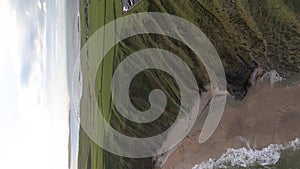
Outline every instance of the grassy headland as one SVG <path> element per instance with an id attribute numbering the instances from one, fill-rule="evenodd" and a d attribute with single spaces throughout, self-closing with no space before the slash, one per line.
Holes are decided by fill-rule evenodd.
<path id="1" fill-rule="evenodd" d="M 163 12 L 176 15 L 186 19 L 198 26 L 210 39 L 218 51 L 224 66 L 228 83 L 228 89 L 237 99 L 241 99 L 246 95 L 249 75 L 257 67 L 261 67 L 267 70 L 276 69 L 281 76 L 288 76 L 300 71 L 300 12 L 300 2 L 296 0 L 266 0 L 262 1 L 234 0 L 150 0 L 144 0 L 128 13 L 143 12 Z M 179 92 L 174 80 L 166 74 L 156 70 L 145 71 L 137 76 L 132 83 L 130 93 L 133 104 L 139 109 L 144 110 L 149 108 L 148 95 L 152 89 L 161 88 L 169 97 L 167 108 L 164 114 L 155 122 L 145 125 L 137 124 L 127 120 L 116 111 L 112 103 L 110 88 L 113 71 L 126 56 L 138 50 L 152 47 L 165 49 L 181 57 L 190 67 L 196 78 L 200 89 L 204 90 L 203 86 L 208 83 L 208 77 L 202 64 L 187 46 L 173 39 L 158 35 L 147 34 L 131 37 L 121 42 L 112 49 L 105 57 L 97 72 L 96 89 L 89 89 L 89 92 L 96 91 L 99 102 L 99 106 L 107 120 L 117 130 L 131 136 L 143 137 L 159 133 L 168 127 L 175 120 L 180 102 L 178 98 Z M 112 169 L 127 168 L 133 169 L 154 167 L 151 158 L 141 159 L 130 159 L 116 156 L 105 151 L 92 142 L 81 128 L 80 132 L 79 169 Z M 121 0 L 80 0 L 81 30 L 81 44 L 84 45 L 88 37 L 105 24 L 121 16 Z"/>

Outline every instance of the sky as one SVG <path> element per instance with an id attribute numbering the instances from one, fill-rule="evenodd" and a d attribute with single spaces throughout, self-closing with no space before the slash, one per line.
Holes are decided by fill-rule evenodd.
<path id="1" fill-rule="evenodd" d="M 0 168 L 7 169 L 64 169 L 68 168 L 68 136 L 69 132 L 68 128 L 69 96 L 67 86 L 67 77 L 65 16 L 64 10 L 65 4 L 65 0 L 0 0 L 0 19 L 1 23 L 0 30 L 0 102 L 1 109 L 0 114 Z"/>

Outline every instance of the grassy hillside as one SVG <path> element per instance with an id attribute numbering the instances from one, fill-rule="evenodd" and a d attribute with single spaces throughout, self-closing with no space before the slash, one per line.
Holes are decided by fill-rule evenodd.
<path id="1" fill-rule="evenodd" d="M 259 66 L 267 70 L 276 69 L 281 76 L 288 76 L 300 71 L 300 1 L 296 0 L 144 0 L 129 13 L 150 11 L 170 13 L 186 19 L 198 26 L 210 39 L 216 48 L 224 65 L 228 84 L 228 90 L 238 99 L 242 99 L 247 92 L 247 80 L 253 69 Z M 180 103 L 178 89 L 173 79 L 161 71 L 153 70 L 146 71 L 138 75 L 133 81 L 131 85 L 130 95 L 133 103 L 138 109 L 143 110 L 149 109 L 148 94 L 152 89 L 161 88 L 169 97 L 167 108 L 163 115 L 155 122 L 144 125 L 134 123 L 123 118 L 115 109 L 111 102 L 110 85 L 113 71 L 126 56 L 138 50 L 151 47 L 162 48 L 170 51 L 181 57 L 190 67 L 196 78 L 200 90 L 204 90 L 203 86 L 208 83 L 208 77 L 202 64 L 188 47 L 178 41 L 159 35 L 145 34 L 125 39 L 107 54 L 98 70 L 96 89 L 88 89 L 89 92 L 95 90 L 99 99 L 99 106 L 103 111 L 106 118 L 116 130 L 131 136 L 144 137 L 160 133 L 166 129 L 174 120 L 177 114 Z M 79 169 L 113 169 L 126 168 L 130 169 L 147 168 L 153 168 L 152 158 L 140 159 L 130 159 L 116 156 L 104 151 L 90 140 L 81 129 L 80 134 Z M 90 36 L 103 25 L 121 16 L 121 4 L 119 0 L 81 0 L 81 13 L 82 45 L 87 41 L 86 36 Z"/>
<path id="2" fill-rule="evenodd" d="M 142 11 L 164 12 L 176 15 L 186 19 L 190 21 L 200 28 L 210 39 L 215 46 L 222 60 L 224 65 L 229 86 L 229 91 L 235 95 L 237 99 L 242 99 L 246 92 L 245 84 L 250 73 L 255 67 L 260 66 L 267 70 L 275 69 L 283 76 L 288 76 L 299 71 L 300 59 L 300 52 L 299 48 L 300 38 L 300 28 L 299 1 L 295 0 L 265 0 L 261 1 L 239 0 L 185 0 L 181 1 L 177 0 L 169 0 L 161 1 L 156 0 L 152 1 L 146 1 L 132 11 L 132 13 Z"/>
<path id="3" fill-rule="evenodd" d="M 104 25 L 112 21 L 121 16 L 121 3 L 116 0 L 81 0 L 80 5 L 81 33 L 81 46 L 83 46 L 91 35 Z M 117 48 L 116 46 L 113 50 L 111 50 L 103 60 L 98 70 L 97 76 L 96 89 L 90 89 L 89 86 L 83 86 L 85 92 L 83 98 L 90 92 L 94 92 L 96 91 L 99 102 L 98 104 L 100 108 L 104 113 L 106 120 L 110 121 L 111 109 L 111 101 L 110 86 L 112 74 L 113 70 L 114 58 Z M 91 168 L 96 169 L 100 169 L 105 168 L 103 160 L 105 152 L 93 142 L 91 141 L 82 129 L 80 131 L 80 140 L 79 153 L 78 168 L 83 169 L 87 169 Z M 86 70 L 88 70 L 88 64 L 82 64 L 83 74 L 88 73 Z M 88 105 L 81 102 L 82 109 L 85 109 Z"/>

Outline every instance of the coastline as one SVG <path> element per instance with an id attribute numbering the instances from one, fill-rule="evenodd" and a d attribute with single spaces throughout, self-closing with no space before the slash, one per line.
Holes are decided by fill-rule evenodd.
<path id="1" fill-rule="evenodd" d="M 80 111 L 80 100 L 82 92 L 81 72 L 80 61 L 80 30 L 79 4 L 79 0 L 66 0 L 66 9 L 67 13 L 66 17 L 67 27 L 67 62 L 68 66 L 67 70 L 68 74 L 68 89 L 70 97 L 69 110 L 69 148 L 68 146 L 69 152 L 69 166 L 68 164 L 69 169 L 77 169 L 78 159 L 79 137 L 79 131 L 80 123 L 79 125 Z"/>
<path id="2" fill-rule="evenodd" d="M 199 106 L 199 112 L 203 112 L 199 115 L 198 115 L 197 119 L 190 133 L 192 133 L 199 128 L 204 124 L 204 119 L 206 116 L 208 111 L 206 110 L 209 108 L 209 104 L 211 99 L 210 85 L 208 85 L 204 88 L 208 91 L 201 93 L 200 100 L 202 101 L 197 103 L 200 103 L 195 106 Z M 171 150 L 159 156 L 155 157 L 153 157 L 153 161 L 155 162 L 155 166 L 157 167 L 161 167 L 168 159 L 169 156 L 177 149 L 179 145 L 178 145 Z M 169 139 L 173 139 L 170 137 L 169 137 L 165 140 Z M 189 137 L 188 135 L 187 137 Z"/>
<path id="3" fill-rule="evenodd" d="M 295 80 L 288 85 L 286 83 L 289 79 L 280 82 L 275 80 L 276 73 L 269 72 L 259 75 L 260 71 L 256 71 L 252 82 L 252 86 L 246 96 L 242 101 L 238 101 L 229 96 L 222 119 L 217 129 L 211 138 L 206 142 L 202 144 L 198 144 L 198 139 L 205 117 L 199 118 L 190 134 L 175 148 L 159 167 L 163 169 L 173 169 L 192 168 L 196 165 L 214 159 L 218 159 L 231 148 L 236 150 L 242 148 L 257 150 L 263 149 L 271 144 L 283 144 L 300 137 L 300 123 L 300 105 L 296 104 L 300 102 L 300 85 L 299 80 L 296 84 Z M 276 83 L 273 85 L 269 85 L 275 81 Z M 201 113 L 206 114 L 205 111 Z"/>
<path id="4" fill-rule="evenodd" d="M 168 159 L 168 155 L 167 154 L 164 158 L 160 158 L 165 160 L 161 160 L 162 163 L 165 163 L 166 159 Z M 199 135 L 199 133 L 194 134 L 196 135 L 195 138 L 197 138 L 197 135 Z M 175 148 L 174 151 L 175 151 L 179 148 Z M 172 153 L 169 154 L 172 156 Z M 200 163 L 199 161 L 198 163 Z M 203 113 L 202 112 L 202 114 L 203 114 Z M 202 118 L 202 120 L 203 120 L 203 119 Z M 198 139 L 196 139 L 196 140 L 197 140 Z"/>

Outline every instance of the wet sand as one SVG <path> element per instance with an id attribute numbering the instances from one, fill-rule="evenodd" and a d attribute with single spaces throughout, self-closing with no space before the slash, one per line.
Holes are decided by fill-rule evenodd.
<path id="1" fill-rule="evenodd" d="M 230 97 L 229 96 L 222 119 L 216 131 L 209 140 L 202 144 L 198 144 L 198 139 L 203 122 L 205 118 L 203 115 L 198 118 L 197 122 L 192 131 L 170 155 L 161 168 L 164 169 L 188 169 L 194 166 L 210 159 L 218 159 L 229 148 L 234 148 L 249 147 L 259 149 L 266 147 L 270 144 L 283 144 L 300 136 L 300 83 L 289 86 L 279 87 L 274 87 L 261 81 L 249 90 L 247 96 L 241 101 L 237 101 Z"/>

